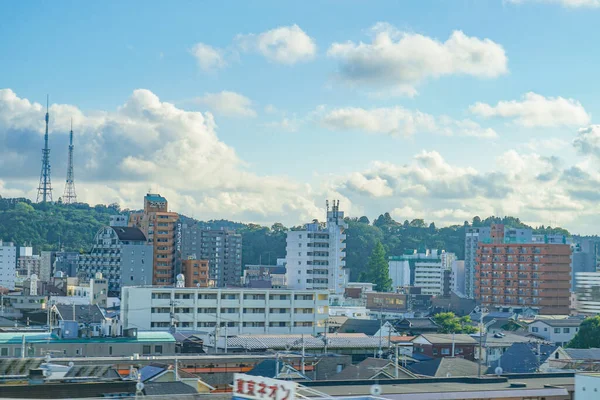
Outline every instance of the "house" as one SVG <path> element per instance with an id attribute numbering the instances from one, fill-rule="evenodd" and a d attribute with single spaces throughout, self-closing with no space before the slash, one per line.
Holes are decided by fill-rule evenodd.
<path id="1" fill-rule="evenodd" d="M 381 320 L 353 319 L 347 319 L 339 329 L 338 333 L 362 333 L 368 336 L 382 336 L 399 335 L 389 321 L 382 322 Z"/>
<path id="2" fill-rule="evenodd" d="M 499 359 L 491 363 L 487 373 L 495 375 L 497 366 L 501 368 L 503 373 L 533 373 L 539 371 L 543 372 L 549 369 L 548 359 L 556 350 L 558 346 L 538 343 L 514 343 Z"/>
<path id="3" fill-rule="evenodd" d="M 425 333 L 434 333 L 438 331 L 438 326 L 432 318 L 405 318 L 395 324 L 395 328 L 398 332 L 405 333 L 412 335 L 419 335 Z"/>
<path id="4" fill-rule="evenodd" d="M 579 349 L 558 347 L 548 358 L 549 367 L 553 369 L 561 369 L 581 371 L 596 372 L 600 371 L 600 348 Z"/>
<path id="5" fill-rule="evenodd" d="M 416 375 L 399 365 L 398 366 L 391 360 L 380 358 L 368 358 L 357 364 L 348 366 L 339 373 L 335 375 L 330 379 L 335 380 L 358 380 L 391 379 L 416 378 Z M 396 370 L 398 371 L 398 375 L 396 377 Z"/>
<path id="6" fill-rule="evenodd" d="M 409 365 L 407 368 L 415 374 L 430 377 L 461 377 L 476 376 L 478 375 L 479 367 L 477 363 L 463 358 L 453 357 L 444 357 L 416 363 Z"/>
<path id="7" fill-rule="evenodd" d="M 514 343 L 528 343 L 534 341 L 532 338 L 523 334 L 521 335 L 503 331 L 501 332 L 487 332 L 482 339 L 482 343 L 485 350 L 485 355 L 483 359 L 489 367 L 491 362 L 497 361 Z M 479 335 L 477 334 L 472 336 L 477 340 L 479 340 Z"/>
<path id="8" fill-rule="evenodd" d="M 466 334 L 423 334 L 413 339 L 413 354 L 421 353 L 434 358 L 440 358 L 450 356 L 458 357 L 473 361 L 475 353 L 475 349 L 478 343 L 474 338 Z M 454 347 L 454 354 L 451 352 Z"/>
<path id="9" fill-rule="evenodd" d="M 579 318 L 569 318 L 565 319 L 537 319 L 530 323 L 528 327 L 529 332 L 536 334 L 551 342 L 552 342 L 559 346 L 563 346 L 570 342 L 577 333 L 583 320 Z"/>
<path id="10" fill-rule="evenodd" d="M 283 361 L 277 360 L 264 360 L 254 366 L 254 368 L 246 373 L 247 375 L 258 376 L 276 379 L 291 380 L 310 380 L 307 376 L 303 374 L 291 365 Z"/>

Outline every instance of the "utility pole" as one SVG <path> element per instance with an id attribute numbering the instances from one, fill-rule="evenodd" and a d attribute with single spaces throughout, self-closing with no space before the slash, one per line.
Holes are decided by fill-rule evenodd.
<path id="1" fill-rule="evenodd" d="M 478 371 L 478 377 L 481 377 L 481 364 L 483 356 L 482 353 L 482 347 L 483 327 L 483 310 L 481 310 L 480 314 L 480 318 L 479 345 L 479 350 Z"/>
<path id="2" fill-rule="evenodd" d="M 73 300 L 72 305 L 73 321 L 77 321 L 76 316 L 76 306 L 74 301 Z"/>
<path id="3" fill-rule="evenodd" d="M 302 374 L 305 375 L 305 348 L 304 335 L 303 333 L 301 337 L 302 343 L 302 357 L 301 362 Z"/>
<path id="4" fill-rule="evenodd" d="M 225 326 L 225 330 L 224 347 L 224 353 L 227 354 L 228 348 L 228 337 L 227 333 L 228 327 L 228 322 L 226 322 Z"/>
<path id="5" fill-rule="evenodd" d="M 398 379 L 399 377 L 399 369 L 398 362 L 399 364 L 398 347 L 399 343 L 396 343 L 395 348 L 395 378 Z"/>
<path id="6" fill-rule="evenodd" d="M 379 339 L 379 349 L 378 354 L 381 359 L 382 353 L 382 335 L 383 317 L 382 310 L 380 307 L 380 320 Z"/>
<path id="7" fill-rule="evenodd" d="M 452 349 L 451 356 L 454 357 L 455 355 L 455 333 L 453 330 L 452 335 Z"/>

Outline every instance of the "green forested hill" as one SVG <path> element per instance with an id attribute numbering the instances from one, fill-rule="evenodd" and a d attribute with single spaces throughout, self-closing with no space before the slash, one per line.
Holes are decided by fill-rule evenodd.
<path id="1" fill-rule="evenodd" d="M 65 205 L 61 204 L 36 204 L 26 199 L 0 199 L 0 239 L 14 242 L 19 245 L 30 244 L 35 247 L 35 251 L 57 249 L 60 243 L 65 250 L 78 251 L 88 251 L 97 229 L 109 222 L 109 216 L 120 212 L 119 206 L 115 204 L 107 206 L 103 205 L 90 206 L 86 204 Z M 427 223 L 422 219 L 400 222 L 394 221 L 388 213 L 384 213 L 371 223 L 367 217 L 347 218 L 349 226 L 347 232 L 347 254 L 346 263 L 351 272 L 351 279 L 356 280 L 365 269 L 371 252 L 378 242 L 382 243 L 388 255 L 401 255 L 404 251 L 422 247 L 433 249 L 442 249 L 456 253 L 459 259 L 464 258 L 464 243 L 465 225 L 488 226 L 494 223 L 502 223 L 515 228 L 528 227 L 517 218 L 511 217 L 491 217 L 484 219 L 475 216 L 472 221 L 448 227 L 437 228 L 433 222 Z M 277 258 L 285 257 L 286 232 L 288 228 L 277 222 L 270 227 L 253 224 L 246 224 L 224 220 L 200 222 L 207 227 L 236 229 L 243 237 L 243 265 L 249 264 L 268 263 L 275 264 Z M 538 233 L 556 233 L 569 234 L 565 229 L 540 226 L 534 229 Z"/>

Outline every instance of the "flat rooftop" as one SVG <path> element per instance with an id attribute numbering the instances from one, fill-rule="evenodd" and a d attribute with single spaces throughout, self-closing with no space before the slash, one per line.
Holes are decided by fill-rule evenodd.
<path id="1" fill-rule="evenodd" d="M 511 393 L 509 398 L 567 396 L 569 391 L 573 392 L 574 380 L 574 374 L 538 374 L 537 378 L 533 373 L 526 376 L 522 375 L 496 377 L 470 378 L 427 378 L 398 380 L 388 383 L 380 380 L 381 393 L 378 397 L 401 400 L 471 399 L 481 399 L 508 398 L 507 390 Z M 317 381 L 301 383 L 313 389 L 331 396 L 370 396 L 373 383 L 366 381 Z M 526 386 L 518 387 L 522 385 L 514 385 L 520 383 Z"/>

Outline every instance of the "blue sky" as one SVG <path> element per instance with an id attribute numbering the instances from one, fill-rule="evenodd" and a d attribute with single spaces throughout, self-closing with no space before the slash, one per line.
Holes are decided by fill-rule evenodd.
<path id="1" fill-rule="evenodd" d="M 434 0 L 428 1 L 331 1 L 309 2 L 254 1 L 240 2 L 181 1 L 174 3 L 144 1 L 85 3 L 75 1 L 1 4 L 0 79 L 0 149 L 0 196 L 23 195 L 34 198 L 38 176 L 45 93 L 51 96 L 54 197 L 59 198 L 64 186 L 67 120 L 74 115 L 76 134 L 76 181 L 81 199 L 92 203 L 117 201 L 128 207 L 139 207 L 141 196 L 149 187 L 167 194 L 174 209 L 203 218 L 221 217 L 247 221 L 298 223 L 321 216 L 325 197 L 338 197 L 350 215 L 374 217 L 389 210 L 398 219 L 423 218 L 445 224 L 460 222 L 475 215 L 511 214 L 535 224 L 558 223 L 579 232 L 594 233 L 597 212 L 595 186 L 599 181 L 600 129 L 593 125 L 599 107 L 597 69 L 599 55 L 594 51 L 600 2 L 596 0 Z"/>

